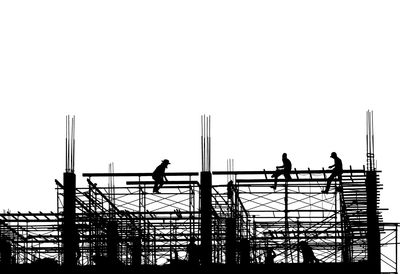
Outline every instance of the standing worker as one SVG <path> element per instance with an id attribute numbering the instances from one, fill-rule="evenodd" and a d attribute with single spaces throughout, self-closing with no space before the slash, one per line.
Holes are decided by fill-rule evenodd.
<path id="1" fill-rule="evenodd" d="M 319 263 L 319 259 L 316 258 L 312 249 L 306 241 L 300 241 L 299 243 L 299 247 L 302 253 L 303 259 L 303 263 Z"/>
<path id="2" fill-rule="evenodd" d="M 287 158 L 287 154 L 283 152 L 282 157 L 283 166 L 278 166 L 276 167 L 276 171 L 273 173 L 271 177 L 274 178 L 275 178 L 274 186 L 272 187 L 275 191 L 276 190 L 277 184 L 277 178 L 281 175 L 283 174 L 286 180 L 291 180 L 291 177 L 290 172 L 292 168 L 292 166 L 291 161 Z"/>
<path id="3" fill-rule="evenodd" d="M 187 253 L 188 263 L 191 265 L 197 265 L 199 264 L 200 254 L 199 246 L 196 245 L 194 237 L 191 237 L 189 243 L 187 247 Z"/>
<path id="4" fill-rule="evenodd" d="M 337 156 L 336 152 L 332 152 L 330 157 L 334 159 L 334 165 L 329 166 L 329 168 L 333 168 L 332 172 L 330 176 L 327 180 L 327 182 L 326 189 L 321 192 L 324 193 L 328 193 L 330 188 L 331 183 L 337 175 L 340 185 L 339 189 L 341 189 L 341 183 L 342 179 L 343 167 L 341 159 Z"/>
<path id="5" fill-rule="evenodd" d="M 234 181 L 230 180 L 227 185 L 227 192 L 228 200 L 233 201 L 233 197 L 234 189 L 233 182 Z"/>
<path id="6" fill-rule="evenodd" d="M 265 264 L 273 264 L 274 262 L 274 258 L 277 256 L 275 252 L 272 247 L 267 247 L 267 249 L 265 255 Z"/>
<path id="7" fill-rule="evenodd" d="M 154 171 L 152 175 L 152 179 L 153 178 L 155 182 L 153 190 L 153 193 L 160 193 L 159 190 L 162 186 L 164 183 L 164 178 L 166 182 L 167 181 L 168 181 L 165 175 L 165 169 L 169 167 L 168 166 L 170 163 L 168 159 L 166 159 L 162 161 L 162 162 Z"/>

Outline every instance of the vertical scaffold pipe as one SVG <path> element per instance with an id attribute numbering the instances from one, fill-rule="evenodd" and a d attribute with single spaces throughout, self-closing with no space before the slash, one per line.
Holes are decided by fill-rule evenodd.
<path id="1" fill-rule="evenodd" d="M 379 222 L 378 215 L 377 194 L 378 196 L 377 187 L 377 172 L 373 170 L 374 171 L 367 171 L 366 183 L 367 195 L 367 242 L 368 258 L 368 262 L 370 266 L 370 273 L 381 273 L 380 257 L 381 255 L 380 245 L 380 241 Z"/>
<path id="2" fill-rule="evenodd" d="M 285 222 L 284 241 L 284 249 L 285 263 L 288 263 L 288 259 L 289 241 L 289 221 L 288 212 L 289 214 L 288 205 L 288 181 L 285 181 L 285 195 L 284 199 L 285 209 Z"/>
<path id="3" fill-rule="evenodd" d="M 211 193 L 212 179 L 211 172 L 207 171 L 202 171 L 200 180 L 201 210 L 201 246 L 202 250 L 201 261 L 202 265 L 206 266 L 211 264 L 212 260 L 212 215 Z"/>
<path id="4" fill-rule="evenodd" d="M 76 217 L 75 206 L 76 184 L 76 175 L 73 173 L 66 172 L 63 177 L 64 189 L 64 207 L 63 216 L 62 239 L 63 243 L 64 259 L 64 266 L 68 268 L 72 267 L 76 265 L 76 254 L 79 243 L 79 239 L 77 237 L 77 230 L 75 222 Z"/>

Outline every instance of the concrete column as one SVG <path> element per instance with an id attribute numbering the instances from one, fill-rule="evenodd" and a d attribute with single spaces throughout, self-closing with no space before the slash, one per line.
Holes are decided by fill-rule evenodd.
<path id="1" fill-rule="evenodd" d="M 378 195 L 377 186 L 377 175 L 376 171 L 367 171 L 366 183 L 367 195 L 367 240 L 368 258 L 368 262 L 370 266 L 370 273 L 374 273 L 378 274 L 381 273 L 380 252 L 381 254 L 380 244 L 380 240 L 379 223 L 378 214 L 377 193 Z"/>
<path id="2" fill-rule="evenodd" d="M 64 206 L 63 217 L 62 238 L 64 258 L 64 266 L 71 267 L 76 265 L 76 249 L 78 245 L 78 239 L 76 239 L 77 232 L 75 223 L 76 219 L 75 198 L 76 200 L 76 175 L 73 173 L 64 173 L 63 177 L 64 193 Z"/>
<path id="3" fill-rule="evenodd" d="M 212 210 L 211 197 L 212 179 L 211 172 L 201 172 L 200 183 L 200 188 L 201 202 L 200 200 L 201 208 L 201 261 L 202 265 L 210 265 L 212 262 Z"/>

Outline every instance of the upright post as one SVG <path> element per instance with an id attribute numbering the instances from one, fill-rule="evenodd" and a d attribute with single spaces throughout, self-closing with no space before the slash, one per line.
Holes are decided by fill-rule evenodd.
<path id="1" fill-rule="evenodd" d="M 75 224 L 76 218 L 75 204 L 76 196 L 76 176 L 74 172 L 75 158 L 75 117 L 72 117 L 72 125 L 71 122 L 69 114 L 66 118 L 66 170 L 63 176 L 64 192 L 64 209 L 63 214 L 62 237 L 64 257 L 64 266 L 67 268 L 71 268 L 77 264 L 77 254 L 79 247 L 79 235 Z"/>
<path id="2" fill-rule="evenodd" d="M 78 239 L 76 239 L 77 232 L 75 222 L 76 217 L 75 206 L 76 184 L 76 176 L 74 173 L 66 172 L 63 177 L 64 189 L 64 206 L 63 217 L 64 221 L 62 230 L 62 234 L 64 257 L 64 266 L 69 267 L 73 267 L 76 263 L 76 248 L 75 244 Z"/>
<path id="3" fill-rule="evenodd" d="M 202 252 L 201 259 L 202 265 L 206 266 L 211 264 L 212 260 L 212 218 L 211 191 L 212 179 L 211 172 L 207 171 L 203 171 L 201 174 L 200 183 L 201 205 L 201 242 Z"/>
<path id="4" fill-rule="evenodd" d="M 211 202 L 212 196 L 212 185 L 211 164 L 211 123 L 210 118 L 203 115 L 201 118 L 201 144 L 202 166 L 202 171 L 200 177 L 200 206 L 201 218 L 200 216 L 201 224 L 201 262 L 204 267 L 212 263 L 212 206 Z"/>
<path id="5" fill-rule="evenodd" d="M 377 174 L 375 170 L 367 171 L 366 183 L 367 195 L 367 243 L 368 257 L 368 261 L 370 268 L 371 273 L 381 273 L 380 256 L 381 258 L 380 242 L 379 221 L 378 217 L 377 194 Z"/>
<path id="6" fill-rule="evenodd" d="M 288 248 L 289 242 L 288 244 L 289 239 L 288 235 L 289 231 L 289 227 L 288 208 L 288 183 L 289 182 L 285 181 L 285 195 L 284 199 L 285 207 L 285 222 L 284 241 L 284 247 L 285 263 L 288 263 Z"/>

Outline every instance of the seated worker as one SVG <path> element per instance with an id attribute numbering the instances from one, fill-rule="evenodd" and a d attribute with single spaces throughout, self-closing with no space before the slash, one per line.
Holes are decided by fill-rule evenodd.
<path id="1" fill-rule="evenodd" d="M 273 173 L 271 177 L 274 178 L 275 178 L 274 186 L 272 187 L 275 191 L 276 190 L 277 184 L 277 178 L 281 175 L 283 174 L 286 180 L 291 180 L 291 177 L 290 172 L 292 168 L 292 166 L 291 161 L 287 158 L 287 154 L 285 153 L 282 154 L 282 159 L 283 165 L 281 166 L 277 166 L 276 168 L 277 170 Z"/>

